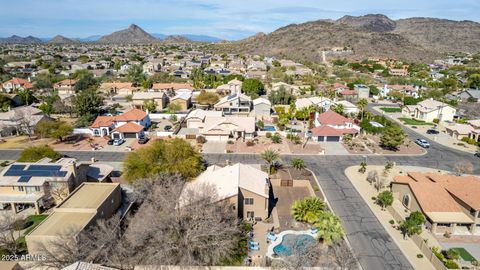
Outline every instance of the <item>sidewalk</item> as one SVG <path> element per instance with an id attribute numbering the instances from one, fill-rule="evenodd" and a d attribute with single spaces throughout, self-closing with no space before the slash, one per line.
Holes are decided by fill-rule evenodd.
<path id="1" fill-rule="evenodd" d="M 365 179 L 369 171 L 375 169 L 383 169 L 383 166 L 367 166 L 367 173 L 363 174 L 358 172 L 359 166 L 353 166 L 346 169 L 345 173 L 355 188 L 361 195 L 364 200 L 374 214 L 385 229 L 390 235 L 394 241 L 412 265 L 414 269 L 431 270 L 435 270 L 432 264 L 425 258 L 417 258 L 417 254 L 422 254 L 422 253 L 415 243 L 409 239 L 405 240 L 401 232 L 393 227 L 389 222 L 393 218 L 388 211 L 382 211 L 380 207 L 374 203 L 374 202 L 371 198 L 378 195 L 376 191 Z"/>

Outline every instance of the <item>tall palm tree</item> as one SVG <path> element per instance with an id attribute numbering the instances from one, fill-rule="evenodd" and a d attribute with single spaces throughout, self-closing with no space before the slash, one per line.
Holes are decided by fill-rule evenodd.
<path id="1" fill-rule="evenodd" d="M 318 229 L 317 237 L 322 240 L 325 245 L 329 246 L 333 244 L 337 243 L 342 240 L 345 235 L 344 231 L 341 224 L 340 219 L 331 212 L 323 212 L 319 219 L 315 222 L 314 226 Z"/>
<path id="2" fill-rule="evenodd" d="M 268 172 L 270 174 L 271 174 L 272 166 L 275 161 L 279 160 L 280 156 L 278 152 L 274 150 L 270 149 L 268 149 L 261 153 L 261 158 L 266 161 L 269 167 Z"/>
<path id="3" fill-rule="evenodd" d="M 361 119 L 359 120 L 363 120 L 363 116 L 365 108 L 368 104 L 368 100 L 364 98 L 363 98 L 359 100 L 356 105 L 358 105 L 356 106 L 360 109 L 361 115 Z"/>
<path id="4" fill-rule="evenodd" d="M 303 159 L 297 158 L 295 157 L 290 160 L 290 163 L 292 167 L 298 170 L 301 170 L 305 168 L 306 167 Z"/>

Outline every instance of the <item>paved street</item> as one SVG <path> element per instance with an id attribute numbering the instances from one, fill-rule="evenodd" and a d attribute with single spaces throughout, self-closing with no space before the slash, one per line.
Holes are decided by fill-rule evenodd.
<path id="1" fill-rule="evenodd" d="M 360 260 L 362 266 L 364 270 L 377 269 L 413 269 L 408 261 L 379 222 L 345 175 L 344 171 L 347 167 L 358 164 L 365 158 L 357 155 L 339 155 L 315 156 L 301 156 L 305 161 L 307 166 L 315 173 L 335 213 L 341 217 L 349 241 Z M 456 161 L 467 160 L 473 163 L 475 174 L 480 174 L 479 159 L 470 154 L 449 148 L 431 141 L 431 147 L 426 155 L 418 156 L 385 156 L 371 155 L 367 157 L 367 164 L 372 165 L 384 165 L 387 160 L 393 161 L 400 165 L 415 165 L 447 170 L 452 170 Z M 254 154 L 247 155 L 239 154 L 204 154 L 205 160 L 209 163 L 224 163 L 228 160 L 232 162 L 240 162 L 248 164 L 263 162 L 259 156 Z M 67 151 L 61 153 L 81 160 L 89 160 L 93 157 L 100 161 L 122 161 L 126 153 L 122 152 L 75 152 Z M 15 160 L 21 151 L 11 150 L 0 150 L 0 159 Z M 412 138 L 424 137 L 410 130 L 405 129 L 406 133 Z M 293 156 L 282 156 L 282 161 L 287 162 Z"/>

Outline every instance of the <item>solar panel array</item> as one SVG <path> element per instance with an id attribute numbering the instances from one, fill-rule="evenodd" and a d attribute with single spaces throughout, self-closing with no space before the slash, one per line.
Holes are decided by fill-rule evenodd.
<path id="1" fill-rule="evenodd" d="M 61 171 L 62 166 L 58 165 L 31 165 L 27 167 L 26 165 L 13 165 L 5 172 L 4 176 L 15 176 L 20 177 L 18 182 L 27 182 L 33 177 L 65 177 L 67 173 L 66 171 Z"/>

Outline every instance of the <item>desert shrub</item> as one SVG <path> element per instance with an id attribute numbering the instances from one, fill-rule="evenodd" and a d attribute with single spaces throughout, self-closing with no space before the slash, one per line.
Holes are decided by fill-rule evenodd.
<path id="1" fill-rule="evenodd" d="M 271 132 L 267 132 L 265 136 L 267 137 L 265 138 L 271 138 L 272 137 L 272 133 Z"/>
<path id="2" fill-rule="evenodd" d="M 206 140 L 204 136 L 199 136 L 196 138 L 196 142 L 200 144 L 204 144 L 206 141 Z"/>
<path id="3" fill-rule="evenodd" d="M 246 142 L 246 145 L 250 147 L 255 145 L 255 142 L 250 140 Z"/>

